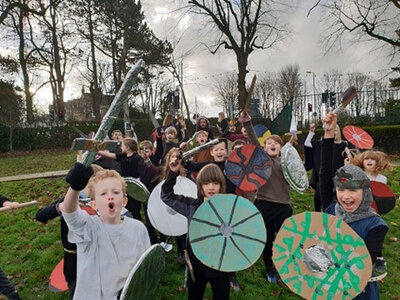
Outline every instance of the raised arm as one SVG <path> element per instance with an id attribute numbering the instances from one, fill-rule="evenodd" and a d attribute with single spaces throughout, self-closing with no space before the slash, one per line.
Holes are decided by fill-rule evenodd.
<path id="1" fill-rule="evenodd" d="M 260 146 L 256 133 L 255 133 L 253 125 L 251 121 L 251 118 L 247 111 L 242 111 L 239 120 L 242 124 L 242 126 L 246 129 L 248 137 L 248 142 L 251 144 L 258 146 Z"/>
<path id="2" fill-rule="evenodd" d="M 66 180 L 70 185 L 70 186 L 64 199 L 62 211 L 67 213 L 71 213 L 77 210 L 79 205 L 78 203 L 79 199 L 79 192 L 84 189 L 93 173 L 91 166 L 88 167 L 80 163 L 75 163 L 74 167 L 71 169 L 67 175 Z"/>

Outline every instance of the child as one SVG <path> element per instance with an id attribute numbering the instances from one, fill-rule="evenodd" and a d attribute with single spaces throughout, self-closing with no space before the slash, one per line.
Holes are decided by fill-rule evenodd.
<path id="1" fill-rule="evenodd" d="M 132 268 L 150 245 L 149 237 L 145 226 L 137 220 L 121 217 L 121 210 L 126 205 L 128 200 L 125 195 L 126 189 L 126 184 L 124 180 L 116 171 L 110 170 L 99 171 L 92 179 L 93 169 L 77 162 L 67 175 L 66 181 L 71 185 L 60 208 L 69 229 L 68 240 L 77 244 L 77 281 L 74 298 L 79 299 L 117 299 Z M 90 216 L 78 208 L 79 191 L 83 189 L 89 183 L 89 195 L 92 200 L 91 206 L 98 211 L 99 216 Z"/>
<path id="2" fill-rule="evenodd" d="M 178 117 L 175 126 L 177 130 L 177 137 L 179 142 L 186 141 L 188 138 L 188 134 L 186 124 L 183 116 L 181 115 L 179 116 Z"/>
<path id="3" fill-rule="evenodd" d="M 121 172 L 120 165 L 120 164 L 113 159 L 104 156 L 98 155 L 97 154 L 94 164 L 96 164 L 100 166 L 105 169 L 111 169 L 115 170 L 120 173 Z M 121 145 L 123 138 L 122 132 L 119 130 L 113 130 L 111 134 L 111 140 L 118 142 L 117 146 L 116 146 L 115 150 L 109 152 L 114 153 L 120 153 L 122 152 L 121 147 Z"/>
<path id="4" fill-rule="evenodd" d="M 225 113 L 223 112 L 219 112 L 218 115 L 218 119 L 217 126 L 220 133 L 222 137 L 226 137 L 224 136 L 228 133 L 229 127 L 229 122 L 227 118 L 225 117 Z"/>
<path id="5" fill-rule="evenodd" d="M 179 148 L 172 148 L 168 153 L 165 158 L 165 161 L 163 166 L 161 175 L 160 180 L 162 180 L 167 179 L 167 178 L 169 174 L 170 170 L 169 166 L 172 161 L 176 161 L 177 159 L 181 157 L 181 152 Z M 184 235 L 178 236 L 175 239 L 177 247 L 178 256 L 177 257 L 177 262 L 182 266 L 186 265 L 185 264 L 184 257 L 184 251 L 186 248 L 186 234 L 182 234 Z M 182 165 L 180 168 L 175 171 L 178 172 L 180 176 L 185 176 L 186 174 L 185 170 Z"/>
<path id="6" fill-rule="evenodd" d="M 13 300 L 20 300 L 20 298 L 17 292 L 14 287 L 7 278 L 1 268 L 0 269 L 0 295 L 2 294 L 6 296 L 8 299 Z M 10 201 L 6 196 L 0 195 L 0 207 L 10 207 L 14 209 L 19 207 L 21 205 L 17 202 L 14 202 Z"/>
<path id="7" fill-rule="evenodd" d="M 73 297 L 76 285 L 76 274 L 77 254 L 76 244 L 68 242 L 68 228 L 66 223 L 61 213 L 59 206 L 64 200 L 64 196 L 53 203 L 37 211 L 35 218 L 38 222 L 46 223 L 50 220 L 60 216 L 61 218 L 60 224 L 61 240 L 64 250 L 64 261 L 63 270 L 64 276 L 67 282 L 69 291 L 70 299 L 73 299 Z M 81 208 L 90 214 L 94 216 L 97 212 L 88 206 L 84 207 L 80 204 Z M 105 169 L 93 163 L 92 167 L 94 174 Z M 84 187 L 86 188 L 80 193 L 80 197 L 87 197 L 88 191 L 88 187 Z"/>
<path id="8" fill-rule="evenodd" d="M 321 160 L 320 186 L 321 196 L 328 199 L 332 202 L 325 212 L 335 215 L 345 221 L 365 242 L 371 256 L 372 261 L 374 265 L 373 272 L 373 277 L 376 273 L 384 273 L 386 269 L 386 264 L 382 256 L 382 249 L 385 236 L 388 230 L 388 227 L 381 217 L 372 210 L 371 205 L 373 198 L 370 186 L 370 181 L 361 168 L 353 165 L 347 165 L 339 169 L 332 181 L 332 166 L 331 161 L 334 138 L 334 129 L 336 125 L 337 118 L 335 113 L 330 113 L 324 118 L 329 127 L 325 132 L 322 145 Z M 362 293 L 358 295 L 355 299 L 379 299 L 379 291 L 377 282 L 369 282 Z M 337 201 L 334 201 L 333 188 L 335 188 Z"/>
<path id="9" fill-rule="evenodd" d="M 304 166 L 307 171 L 312 170 L 310 182 L 310 186 L 315 190 L 314 195 L 314 207 L 315 211 L 322 211 L 328 207 L 329 203 L 325 202 L 325 198 L 321 200 L 319 186 L 319 172 L 321 164 L 320 162 L 321 150 L 321 144 L 322 142 L 320 138 L 313 138 L 315 134 L 316 125 L 315 123 L 311 123 L 309 132 L 304 143 L 304 147 L 305 161 Z M 332 171 L 332 178 L 337 170 L 344 165 L 344 158 L 342 155 L 344 151 L 347 146 L 347 142 L 342 140 L 339 126 L 336 126 L 335 133 L 334 131 L 335 136 L 333 148 L 332 162 L 333 166 Z"/>
<path id="10" fill-rule="evenodd" d="M 176 140 L 177 138 L 177 131 L 174 127 L 170 126 L 165 131 L 165 137 L 164 141 L 163 150 L 162 160 L 164 161 L 164 159 L 167 154 L 171 149 L 179 146 L 179 145 Z"/>
<path id="11" fill-rule="evenodd" d="M 264 149 L 271 159 L 272 167 L 271 175 L 267 183 L 258 189 L 255 202 L 256 206 L 261 213 L 267 229 L 267 239 L 263 254 L 263 258 L 266 270 L 266 274 L 267 278 L 270 283 L 277 283 L 277 275 L 273 266 L 272 257 L 272 248 L 275 237 L 286 218 L 290 217 L 293 213 L 293 209 L 291 205 L 290 194 L 290 187 L 283 174 L 281 163 L 281 149 L 284 144 L 282 139 L 277 135 L 271 135 L 265 140 Z M 260 145 L 251 122 L 251 118 L 247 112 L 242 112 L 240 119 L 246 132 L 250 143 L 256 145 Z"/>
<path id="12" fill-rule="evenodd" d="M 386 154 L 380 151 L 367 150 L 355 156 L 351 161 L 351 163 L 363 169 L 366 174 L 371 181 L 375 181 L 387 184 L 387 177 L 380 173 L 386 171 L 390 171 L 392 168 L 390 164 Z"/>
<path id="13" fill-rule="evenodd" d="M 208 140 L 207 142 L 213 139 L 214 139 L 213 133 L 210 127 L 209 121 L 206 117 L 202 116 L 201 116 L 197 119 L 196 124 L 196 131 L 204 130 L 204 131 L 208 132 Z"/>
<path id="14" fill-rule="evenodd" d="M 196 181 L 198 192 L 198 198 L 196 199 L 174 194 L 173 188 L 176 183 L 176 179 L 182 166 L 179 158 L 171 159 L 168 166 L 169 168 L 168 176 L 162 187 L 161 198 L 165 203 L 179 213 L 187 217 L 189 225 L 192 218 L 197 208 L 208 198 L 215 194 L 221 193 L 225 193 L 225 179 L 219 167 L 213 164 L 206 165 L 199 173 Z M 210 282 L 213 293 L 213 299 L 223 300 L 229 298 L 230 291 L 229 278 L 229 273 L 223 272 L 209 268 L 196 258 L 189 244 L 188 243 L 187 252 L 193 268 L 194 278 L 194 282 L 191 276 L 188 276 L 188 300 L 196 299 L 202 300 L 207 283 Z"/>
<path id="15" fill-rule="evenodd" d="M 122 153 L 112 153 L 105 151 L 98 151 L 98 154 L 110 158 L 114 159 L 120 163 L 121 171 L 121 175 L 124 177 L 129 177 L 140 178 L 142 174 L 141 174 L 140 170 L 144 170 L 141 167 L 142 162 L 142 158 L 138 155 L 137 150 L 137 142 L 132 138 L 123 138 L 121 145 Z M 140 215 L 141 207 L 141 202 L 140 202 L 128 195 L 128 203 L 126 207 L 132 214 L 133 217 L 138 220 L 141 220 L 141 213 Z"/>
<path id="16" fill-rule="evenodd" d="M 200 152 L 194 155 L 192 161 L 195 162 L 201 162 L 213 160 L 209 149 L 205 149 Z M 208 139 L 208 132 L 207 132 L 203 130 L 199 130 L 196 137 L 197 146 L 200 146 L 206 143 Z"/>

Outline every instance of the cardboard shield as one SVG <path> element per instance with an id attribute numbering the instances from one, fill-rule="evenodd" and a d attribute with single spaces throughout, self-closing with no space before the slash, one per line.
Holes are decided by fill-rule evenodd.
<path id="1" fill-rule="evenodd" d="M 187 218 L 166 205 L 161 199 L 161 188 L 164 181 L 162 181 L 154 188 L 149 198 L 148 207 L 147 205 L 149 219 L 154 228 L 155 228 L 162 233 L 168 236 L 179 236 L 187 233 L 188 227 Z M 184 195 L 188 197 L 197 198 L 197 188 L 195 183 L 186 177 L 178 176 L 174 189 L 174 194 Z"/>
<path id="2" fill-rule="evenodd" d="M 307 173 L 305 169 L 302 161 L 297 151 L 290 143 L 286 143 L 281 150 L 281 164 L 283 173 L 286 180 L 289 184 L 291 188 L 300 193 L 302 193 L 308 188 L 309 184 Z"/>
<path id="3" fill-rule="evenodd" d="M 346 140 L 358 148 L 363 149 L 371 149 L 374 145 L 374 141 L 373 139 L 367 132 L 360 128 L 352 125 L 348 125 L 344 127 L 342 131 L 344 136 L 345 136 Z"/>
<path id="4" fill-rule="evenodd" d="M 385 184 L 380 182 L 372 181 L 370 182 L 371 186 L 371 190 L 373 195 L 374 200 L 371 205 L 374 210 L 379 214 L 385 214 L 391 211 L 395 206 L 396 202 L 396 198 L 393 192 L 388 185 Z"/>
<path id="5" fill-rule="evenodd" d="M 133 198 L 141 202 L 147 202 L 150 195 L 150 193 L 147 188 L 139 179 L 131 177 L 124 177 L 125 181 L 127 184 L 127 194 Z"/>
<path id="6" fill-rule="evenodd" d="M 226 272 L 233 272 L 245 269 L 255 263 L 262 253 L 266 240 L 266 231 L 263 219 L 260 213 L 254 205 L 248 200 L 242 197 L 231 194 L 218 194 L 213 196 L 203 203 L 196 211 L 191 221 L 189 228 L 189 239 L 194 254 L 204 264 L 214 269 Z"/>
<path id="7" fill-rule="evenodd" d="M 64 263 L 64 259 L 62 259 L 56 266 L 53 270 L 50 276 L 49 285 L 49 287 L 50 291 L 57 292 L 63 292 L 68 290 L 68 285 L 65 278 L 63 271 Z"/>
<path id="8" fill-rule="evenodd" d="M 272 164 L 270 158 L 263 149 L 257 146 L 249 144 L 233 150 L 225 164 L 225 172 L 228 179 L 243 191 L 248 192 L 254 192 L 260 187 L 264 185 L 271 174 L 272 170 L 271 168 Z"/>
<path id="9" fill-rule="evenodd" d="M 126 281 L 122 291 L 120 299 L 125 300 L 152 299 L 157 299 L 157 294 L 165 266 L 165 251 L 158 243 L 150 247 L 140 258 L 131 271 Z"/>
<path id="10" fill-rule="evenodd" d="M 324 213 L 312 212 L 305 212 L 286 219 L 276 237 L 273 247 L 273 261 L 283 281 L 292 291 L 306 299 L 352 299 L 364 290 L 372 273 L 372 264 L 368 250 L 362 238 L 357 235 L 344 221 L 336 217 Z"/>

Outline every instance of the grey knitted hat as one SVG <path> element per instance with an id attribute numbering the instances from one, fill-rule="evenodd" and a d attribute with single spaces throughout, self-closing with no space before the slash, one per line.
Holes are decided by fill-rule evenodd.
<path id="1" fill-rule="evenodd" d="M 355 212 L 346 212 L 344 208 L 338 203 L 336 204 L 335 209 L 335 214 L 342 219 L 347 223 L 349 223 L 370 217 L 376 215 L 374 211 L 371 206 L 373 199 L 372 193 L 370 187 L 370 180 L 361 168 L 353 165 L 347 165 L 342 167 L 337 171 L 336 175 L 333 180 L 336 188 L 349 189 L 363 189 L 363 197 L 362 201 L 360 205 Z"/>

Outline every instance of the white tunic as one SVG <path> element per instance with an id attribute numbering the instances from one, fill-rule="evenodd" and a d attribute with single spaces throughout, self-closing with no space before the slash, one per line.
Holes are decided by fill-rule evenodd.
<path id="1" fill-rule="evenodd" d="M 72 213 L 63 213 L 63 216 L 69 228 L 68 239 L 71 243 L 77 243 L 77 279 L 76 288 L 73 300 L 102 299 L 106 300 L 117 299 L 118 294 L 123 287 L 126 280 L 131 270 L 141 256 L 150 246 L 150 241 L 147 230 L 142 222 L 129 218 L 124 218 L 121 224 L 113 225 L 103 223 L 98 216 L 90 216 L 85 212 L 79 209 Z"/>
<path id="2" fill-rule="evenodd" d="M 381 174 L 379 174 L 375 177 L 371 175 L 367 174 L 368 178 L 372 181 L 380 182 L 386 184 L 387 184 L 387 177 Z"/>

